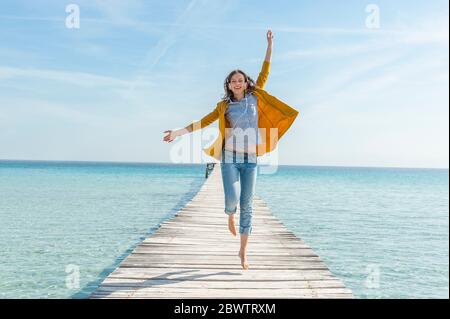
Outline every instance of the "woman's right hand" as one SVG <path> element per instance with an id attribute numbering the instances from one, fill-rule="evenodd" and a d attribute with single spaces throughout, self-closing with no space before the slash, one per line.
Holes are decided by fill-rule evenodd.
<path id="1" fill-rule="evenodd" d="M 164 135 L 163 141 L 169 142 L 169 143 L 173 141 L 176 137 L 181 136 L 182 134 L 180 130 L 167 130 L 163 132 L 166 133 L 167 133 L 165 137 Z"/>

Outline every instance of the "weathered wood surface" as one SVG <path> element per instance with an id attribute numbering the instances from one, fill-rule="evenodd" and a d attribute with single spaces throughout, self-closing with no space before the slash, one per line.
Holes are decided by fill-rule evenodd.
<path id="1" fill-rule="evenodd" d="M 141 242 L 127 258 L 107 277 L 90 298 L 253 298 L 353 298 L 352 292 L 337 278 L 333 275 L 315 252 L 285 227 L 278 219 L 273 216 L 264 201 L 255 195 L 253 210 L 253 230 L 250 236 L 248 251 L 250 270 L 242 270 L 238 256 L 239 246 L 239 236 L 233 237 L 227 228 L 227 217 L 224 212 L 224 201 L 220 165 L 216 165 L 196 196 L 171 219 L 164 222 L 158 230 Z M 237 229 L 239 219 L 236 215 Z"/>

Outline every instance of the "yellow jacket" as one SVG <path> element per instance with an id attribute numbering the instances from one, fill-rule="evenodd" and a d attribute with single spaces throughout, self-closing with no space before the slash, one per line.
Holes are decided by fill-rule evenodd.
<path id="1" fill-rule="evenodd" d="M 257 79 L 254 94 L 257 98 L 258 116 L 258 125 L 262 139 L 261 143 L 257 145 L 257 156 L 261 156 L 275 149 L 278 142 L 293 123 L 299 113 L 298 111 L 266 92 L 263 88 L 268 78 L 270 67 L 270 62 L 264 61 L 262 68 Z M 202 149 L 206 154 L 215 158 L 220 161 L 225 138 L 225 129 L 230 127 L 229 123 L 225 116 L 228 105 L 227 101 L 221 100 L 213 111 L 202 118 L 201 120 L 192 122 L 187 129 L 191 132 L 205 127 L 219 119 L 219 128 L 220 134 L 211 146 Z"/>

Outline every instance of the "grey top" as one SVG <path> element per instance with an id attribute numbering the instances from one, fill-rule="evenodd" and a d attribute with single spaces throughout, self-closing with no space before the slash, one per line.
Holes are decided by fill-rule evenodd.
<path id="1" fill-rule="evenodd" d="M 254 94 L 250 93 L 239 101 L 229 101 L 228 107 L 225 113 L 225 115 L 231 126 L 231 128 L 225 128 L 230 131 L 225 133 L 226 138 L 225 143 L 225 149 L 248 153 L 256 153 L 256 146 L 260 138 L 258 126 L 258 119 L 257 98 Z"/>

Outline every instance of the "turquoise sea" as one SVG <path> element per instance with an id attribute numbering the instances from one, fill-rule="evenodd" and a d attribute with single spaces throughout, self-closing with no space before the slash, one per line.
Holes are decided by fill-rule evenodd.
<path id="1" fill-rule="evenodd" d="M 204 181 L 205 165 L 16 161 L 0 161 L 0 298 L 84 298 L 100 283 L 141 240 L 153 232 L 161 222 L 170 217 L 195 195 Z M 448 170 L 426 169 L 364 168 L 280 166 L 275 175 L 258 174 L 257 194 L 264 199 L 277 217 L 290 229 L 309 244 L 322 258 L 334 274 L 341 278 L 358 298 L 449 298 L 449 196 Z"/>

